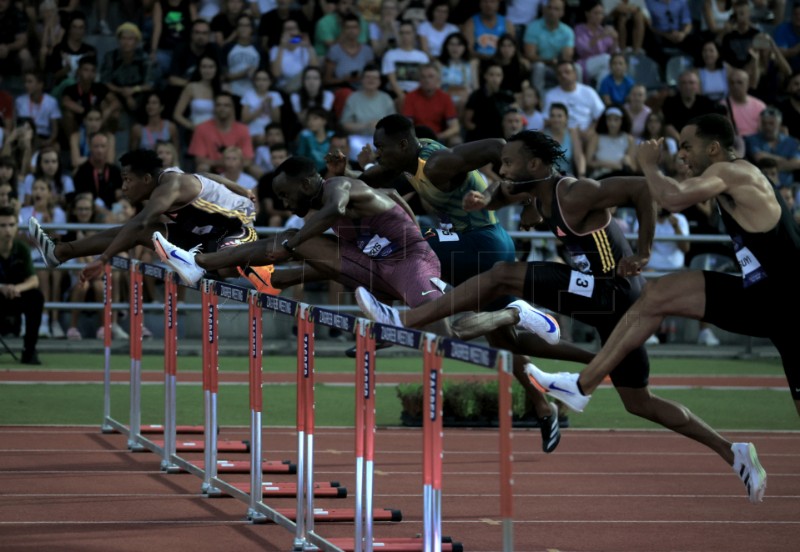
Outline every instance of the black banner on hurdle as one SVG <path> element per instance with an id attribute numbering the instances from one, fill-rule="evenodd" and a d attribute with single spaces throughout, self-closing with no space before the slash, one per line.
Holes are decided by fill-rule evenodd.
<path id="1" fill-rule="evenodd" d="M 128 270 L 130 265 L 130 259 L 125 257 L 113 256 L 110 261 L 111 267 L 120 269 Z"/>
<path id="2" fill-rule="evenodd" d="M 352 315 L 344 314 L 322 308 L 314 307 L 312 310 L 312 319 L 315 323 L 345 331 L 351 333 L 355 332 L 356 317 Z"/>
<path id="3" fill-rule="evenodd" d="M 394 326 L 375 323 L 372 327 L 375 333 L 375 340 L 390 343 L 413 349 L 419 349 L 422 339 L 422 332 L 414 329 L 400 328 Z"/>
<path id="4" fill-rule="evenodd" d="M 440 349 L 444 358 L 454 359 L 481 366 L 488 368 L 495 368 L 497 359 L 498 350 L 488 347 L 464 342 L 454 338 L 442 338 L 440 342 Z"/>
<path id="5" fill-rule="evenodd" d="M 232 300 L 247 304 L 250 290 L 246 288 L 219 281 L 214 281 L 214 286 L 213 288 L 215 293 L 219 298 Z"/>
<path id="6" fill-rule="evenodd" d="M 258 306 L 263 309 L 267 309 L 279 313 L 294 316 L 298 309 L 299 302 L 272 295 L 261 293 L 258 296 Z"/>
<path id="7" fill-rule="evenodd" d="M 143 276 L 147 276 L 152 277 L 159 280 L 166 281 L 168 270 L 162 266 L 148 263 L 140 263 L 140 269 Z"/>

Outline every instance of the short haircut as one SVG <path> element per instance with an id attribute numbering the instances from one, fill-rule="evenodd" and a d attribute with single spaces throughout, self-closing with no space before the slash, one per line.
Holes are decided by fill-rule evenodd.
<path id="1" fill-rule="evenodd" d="M 16 213 L 14 208 L 10 206 L 4 206 L 0 208 L 0 217 L 13 217 L 16 223 L 18 217 Z"/>
<path id="2" fill-rule="evenodd" d="M 281 150 L 289 152 L 289 148 L 287 144 L 282 142 L 280 143 L 276 143 L 269 147 L 270 153 Z"/>
<path id="3" fill-rule="evenodd" d="M 399 114 L 392 114 L 385 117 L 378 122 L 375 130 L 382 129 L 387 136 L 409 135 L 414 136 L 414 127 L 413 123 L 409 118 Z"/>
<path id="4" fill-rule="evenodd" d="M 713 113 L 698 116 L 690 120 L 686 125 L 691 125 L 696 126 L 696 135 L 704 140 L 713 141 L 718 141 L 724 149 L 730 149 L 734 147 L 734 143 L 735 133 L 731 121 L 727 116 Z"/>
<path id="5" fill-rule="evenodd" d="M 764 157 L 759 160 L 756 164 L 757 167 L 762 170 L 769 169 L 778 168 L 778 163 L 774 158 Z"/>
<path id="6" fill-rule="evenodd" d="M 98 66 L 97 59 L 94 55 L 84 55 L 79 59 L 78 64 L 79 70 L 83 66 L 88 64 L 94 66 L 95 68 Z"/>
<path id="7" fill-rule="evenodd" d="M 554 165 L 560 160 L 564 160 L 564 152 L 560 144 L 550 136 L 540 131 L 528 130 L 524 130 L 515 134 L 508 139 L 508 143 L 515 142 L 520 142 L 525 150 L 533 157 L 540 159 L 545 165 Z"/>
<path id="8" fill-rule="evenodd" d="M 279 165 L 275 171 L 274 177 L 284 174 L 289 178 L 302 178 L 313 175 L 317 172 L 315 162 L 308 158 L 300 156 L 295 156 L 289 158 Z"/>
<path id="9" fill-rule="evenodd" d="M 162 161 L 158 156 L 154 150 L 146 149 L 137 149 L 128 152 L 121 156 L 119 164 L 123 167 L 130 167 L 131 172 L 140 176 L 147 174 L 156 177 L 162 168 Z"/>
<path id="10" fill-rule="evenodd" d="M 554 102 L 549 106 L 549 110 L 558 109 L 562 110 L 568 118 L 569 116 L 569 110 L 565 103 L 558 102 Z"/>

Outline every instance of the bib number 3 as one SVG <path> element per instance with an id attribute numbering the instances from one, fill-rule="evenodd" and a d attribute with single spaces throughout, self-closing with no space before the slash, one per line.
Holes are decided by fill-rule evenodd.
<path id="1" fill-rule="evenodd" d="M 592 298 L 595 283 L 593 275 L 573 270 L 571 271 L 570 280 L 568 291 L 571 293 L 589 298 Z"/>

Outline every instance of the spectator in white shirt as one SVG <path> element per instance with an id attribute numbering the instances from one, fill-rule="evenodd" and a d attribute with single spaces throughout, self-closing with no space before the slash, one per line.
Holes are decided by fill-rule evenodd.
<path id="1" fill-rule="evenodd" d="M 58 135 L 59 123 L 62 116 L 57 100 L 52 96 L 44 92 L 44 81 L 41 73 L 31 70 L 24 73 L 24 84 L 26 93 L 17 97 L 15 101 L 15 113 L 17 118 L 29 118 L 34 122 L 36 134 L 39 140 L 40 147 L 50 146 L 58 148 Z"/>

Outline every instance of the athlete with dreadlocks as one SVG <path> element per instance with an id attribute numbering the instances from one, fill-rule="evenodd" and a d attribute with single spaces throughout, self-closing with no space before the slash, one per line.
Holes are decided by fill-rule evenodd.
<path id="1" fill-rule="evenodd" d="M 648 261 L 654 233 L 656 210 L 645 177 L 613 177 L 598 181 L 561 175 L 553 167 L 563 153 L 558 143 L 543 133 L 527 130 L 512 136 L 502 150 L 500 175 L 509 181 L 493 187 L 483 194 L 471 192 L 464 197 L 464 209 L 497 208 L 508 202 L 508 194 L 528 194 L 523 217 L 534 222 L 544 221 L 563 244 L 567 252 L 567 264 L 551 262 L 501 262 L 488 271 L 468 280 L 443 297 L 403 312 L 382 304 L 361 287 L 356 290 L 356 297 L 362 310 L 374 320 L 399 326 L 420 327 L 455 313 L 478 309 L 478 305 L 504 295 L 515 295 L 537 305 L 574 318 L 595 327 L 604 343 L 632 303 L 639 297 L 644 282 L 640 271 Z M 729 451 L 731 445 L 684 406 L 653 395 L 648 387 L 649 363 L 644 346 L 632 349 L 609 375 L 627 411 L 701 442 L 717 452 Z M 480 313 L 470 317 L 482 331 L 513 321 L 535 331 L 542 322 L 541 315 L 519 316 L 526 311 L 511 307 L 499 313 Z M 635 206 L 640 223 L 637 254 L 633 255 L 629 244 L 610 213 L 613 207 L 631 204 Z"/>

